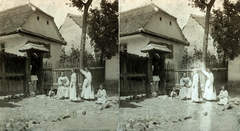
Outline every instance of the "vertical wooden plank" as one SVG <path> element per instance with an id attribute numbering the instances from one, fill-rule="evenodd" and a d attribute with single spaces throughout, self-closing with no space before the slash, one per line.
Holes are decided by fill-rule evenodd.
<path id="1" fill-rule="evenodd" d="M 3 95 L 6 95 L 6 87 L 7 89 L 6 85 L 5 74 L 6 76 L 5 71 L 6 73 L 5 68 L 5 60 L 6 54 L 4 53 L 2 53 L 2 81 L 3 85 L 2 83 L 3 87 Z"/>

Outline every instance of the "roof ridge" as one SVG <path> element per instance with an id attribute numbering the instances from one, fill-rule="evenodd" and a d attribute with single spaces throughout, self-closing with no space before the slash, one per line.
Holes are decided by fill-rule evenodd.
<path id="1" fill-rule="evenodd" d="M 120 12 L 121 13 L 130 12 L 131 10 L 131 12 L 135 10 L 137 10 L 141 8 L 149 6 L 153 4 L 152 2 L 151 4 L 149 4 L 141 6 L 134 8 L 124 11 Z"/>

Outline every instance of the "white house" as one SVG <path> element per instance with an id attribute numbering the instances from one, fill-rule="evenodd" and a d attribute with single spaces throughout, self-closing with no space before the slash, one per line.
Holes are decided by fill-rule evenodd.
<path id="1" fill-rule="evenodd" d="M 8 9 L 4 11 L 0 12 L 0 38 L 1 50 L 4 50 L 6 52 L 19 55 L 24 56 L 25 53 L 19 51 L 19 49 L 25 45 L 30 42 L 37 43 L 42 43 L 45 47 L 49 49 L 49 53 L 44 55 L 43 56 L 43 62 L 51 62 L 54 66 L 59 59 L 60 59 L 61 51 L 61 46 L 66 44 L 65 40 L 64 40 L 59 32 L 57 27 L 54 21 L 54 18 L 33 5 L 31 4 L 27 4 L 25 5 L 19 6 L 14 8 Z"/>
<path id="2" fill-rule="evenodd" d="M 80 49 L 81 38 L 82 30 L 82 16 L 78 15 L 70 14 L 68 13 L 66 17 L 64 22 L 59 29 L 59 31 L 62 35 L 65 40 L 66 40 L 67 44 L 66 46 L 63 46 L 65 49 L 66 54 L 68 55 L 72 52 L 71 50 L 73 47 L 77 49 Z M 85 50 L 89 53 L 93 53 L 94 52 L 93 48 L 94 49 L 90 44 L 90 42 L 91 42 L 89 37 L 87 33 L 86 36 Z"/>
<path id="3" fill-rule="evenodd" d="M 54 21 L 54 18 L 40 9 L 29 3 L 21 6 L 16 7 L 0 12 L 0 51 L 27 57 L 29 61 L 26 61 L 26 77 L 27 81 L 26 82 L 30 80 L 31 71 L 30 68 L 30 64 L 37 68 L 36 72 L 38 77 L 37 89 L 43 92 L 43 82 L 42 84 L 43 79 L 42 74 L 43 76 L 43 63 L 51 63 L 53 69 L 60 58 L 61 53 L 62 45 L 66 45 L 66 41 L 62 37 Z"/>
<path id="4" fill-rule="evenodd" d="M 80 49 L 81 36 L 82 32 L 82 16 L 70 14 L 68 14 L 64 22 L 61 26 L 59 30 L 63 37 L 67 42 L 67 45 L 62 47 L 66 48 L 65 49 L 66 54 L 68 55 L 71 53 L 71 49 L 72 47 Z M 106 60 L 105 69 L 105 79 L 108 80 L 118 80 L 119 74 L 119 65 L 118 54 L 117 54 L 109 60 Z M 85 50 L 89 53 L 94 55 L 94 47 L 92 47 L 90 43 L 91 41 L 91 40 L 87 33 L 86 38 Z"/>
<path id="5" fill-rule="evenodd" d="M 165 11 L 153 4 L 149 4 L 144 6 L 132 9 L 124 12 L 120 12 L 120 49 L 121 51 L 125 50 L 129 53 L 135 54 L 141 56 L 145 56 L 148 54 L 140 51 L 147 45 L 150 44 L 157 44 L 155 43 L 166 45 L 173 52 L 166 55 L 165 63 L 169 62 L 174 65 L 174 69 L 178 69 L 180 65 L 179 66 L 179 62 L 181 62 L 184 51 L 184 47 L 189 45 L 188 41 L 187 41 L 182 32 L 177 22 L 177 18 L 171 15 Z"/>
<path id="6" fill-rule="evenodd" d="M 205 17 L 203 16 L 194 15 L 192 14 L 189 19 L 187 23 L 183 28 L 182 31 L 185 36 L 189 42 L 190 44 L 190 46 L 188 48 L 189 54 L 193 53 L 193 49 L 195 45 L 198 49 L 202 49 L 203 43 L 205 24 Z M 231 61 L 229 61 L 228 66 L 228 80 L 231 81 L 240 81 L 240 73 L 239 75 L 240 69 L 240 56 Z M 214 54 L 217 55 L 216 51 L 217 51 L 213 44 L 213 38 L 209 34 L 208 42 L 208 52 L 210 52 L 210 54 Z M 210 33 L 208 33 L 211 34 L 211 23 L 210 25 Z"/>

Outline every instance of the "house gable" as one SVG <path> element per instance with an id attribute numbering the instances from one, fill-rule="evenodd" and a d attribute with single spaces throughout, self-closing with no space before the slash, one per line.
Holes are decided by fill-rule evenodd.
<path id="1" fill-rule="evenodd" d="M 1 25 L 0 32 L 0 36 L 4 36 L 12 34 L 21 33 L 34 36 L 37 37 L 41 37 L 41 38 L 56 42 L 61 44 L 65 44 L 65 42 L 60 33 L 59 33 L 52 16 L 49 15 L 38 8 L 31 4 L 27 4 L 20 6 L 5 10 L 5 11 L 0 12 L 0 27 Z M 41 15 L 42 19 L 46 21 L 44 22 L 40 22 L 41 18 L 38 22 L 34 21 L 33 17 L 36 17 L 35 20 L 37 20 L 37 16 L 40 18 Z"/>
<path id="2" fill-rule="evenodd" d="M 63 39 L 61 35 L 58 30 L 57 26 L 56 26 L 53 18 L 48 16 L 43 13 L 39 11 L 35 11 L 37 12 L 32 13 L 22 27 L 23 30 L 26 30 L 31 32 L 35 34 L 35 33 L 41 35 L 45 36 L 61 41 L 63 41 Z"/>
<path id="3" fill-rule="evenodd" d="M 169 14 L 165 11 L 153 4 L 152 4 L 130 10 L 125 12 L 120 13 L 120 37 L 123 37 L 142 33 L 159 37 L 169 40 L 175 41 L 182 44 L 187 45 L 188 45 L 188 43 L 181 31 L 181 30 L 177 22 L 175 17 Z M 164 23 L 162 26 L 157 26 L 160 28 L 155 28 L 156 23 L 158 25 L 160 24 L 158 23 L 159 19 L 163 19 L 162 18 L 163 17 L 168 19 L 171 20 L 171 26 L 173 27 L 174 31 L 169 31 L 172 29 L 168 27 L 164 27 Z"/>
<path id="4" fill-rule="evenodd" d="M 183 34 L 175 18 L 172 17 L 162 12 L 157 12 L 152 16 L 144 27 L 144 29 L 148 30 L 149 31 L 153 32 L 157 34 L 160 34 L 167 37 L 181 41 L 185 42 L 187 43 Z"/>

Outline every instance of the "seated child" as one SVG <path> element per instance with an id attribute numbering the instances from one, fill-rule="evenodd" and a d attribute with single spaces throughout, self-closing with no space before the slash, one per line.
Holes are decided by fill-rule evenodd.
<path id="1" fill-rule="evenodd" d="M 173 100 L 175 98 L 176 100 L 177 94 L 176 89 L 174 87 L 170 95 L 170 98 L 171 96 Z"/>
<path id="2" fill-rule="evenodd" d="M 223 86 L 222 85 L 222 90 L 221 90 L 219 95 L 218 98 L 220 99 L 218 103 L 218 104 L 223 105 L 227 104 L 228 102 L 228 91 L 224 89 L 226 88 Z"/>
<path id="3" fill-rule="evenodd" d="M 53 91 L 53 87 L 51 87 L 51 89 L 48 94 L 49 97 L 50 95 L 50 98 L 54 98 L 55 94 L 54 89 Z"/>
<path id="4" fill-rule="evenodd" d="M 107 98 L 106 91 L 107 90 L 103 89 L 103 85 L 98 86 L 101 88 L 98 90 L 97 96 L 96 94 L 97 99 L 96 103 L 99 104 L 105 103 L 106 101 L 106 96 Z"/>

